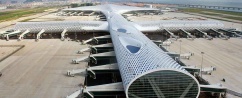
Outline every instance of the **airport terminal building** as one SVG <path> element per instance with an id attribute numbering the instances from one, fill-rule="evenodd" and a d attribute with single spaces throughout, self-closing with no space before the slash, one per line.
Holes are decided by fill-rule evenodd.
<path id="1" fill-rule="evenodd" d="M 13 32 L 4 34 L 4 36 L 8 41 L 11 35 L 19 34 L 18 40 L 22 40 L 26 34 L 34 34 L 36 41 L 41 40 L 43 34 L 53 33 L 58 34 L 61 40 L 65 40 L 67 32 L 71 32 L 73 34 L 84 32 L 91 34 L 101 32 L 98 36 L 94 36 L 89 39 L 83 40 L 81 44 L 91 44 L 90 48 L 79 50 L 80 53 L 87 51 L 90 51 L 90 56 L 83 58 L 73 59 L 72 62 L 77 64 L 80 62 L 88 62 L 88 67 L 85 69 L 69 70 L 66 75 L 73 76 L 79 73 L 85 73 L 86 77 L 84 86 L 72 95 L 66 97 L 70 98 L 74 98 L 78 96 L 82 98 L 152 98 L 198 98 L 201 92 L 225 93 L 225 89 L 223 88 L 202 84 L 201 79 L 199 76 L 200 72 L 201 72 L 199 68 L 190 68 L 180 61 L 180 55 L 177 53 L 170 53 L 158 42 L 151 40 L 144 34 L 153 34 L 158 32 L 167 37 L 163 40 L 171 39 L 176 40 L 181 37 L 191 38 L 202 37 L 210 40 L 214 37 L 218 36 L 226 38 L 238 35 L 225 29 L 221 22 L 212 20 L 197 20 L 193 21 L 185 20 L 162 20 L 156 21 L 134 22 L 127 19 L 127 15 L 135 13 L 144 14 L 151 13 L 156 14 L 161 12 L 157 9 L 112 5 L 100 5 L 96 6 L 83 7 L 75 8 L 65 9 L 57 15 L 73 16 L 92 15 L 97 15 L 98 21 L 62 21 L 40 22 L 21 22 L 16 24 Z M 226 34 L 219 33 L 221 32 L 226 32 Z"/>

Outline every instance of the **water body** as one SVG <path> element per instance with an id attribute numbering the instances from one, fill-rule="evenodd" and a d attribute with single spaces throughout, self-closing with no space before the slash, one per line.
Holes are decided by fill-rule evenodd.
<path id="1" fill-rule="evenodd" d="M 103 0 L 101 1 L 106 1 L 121 2 L 131 2 L 129 1 L 136 2 L 140 2 L 155 3 L 173 4 L 181 4 L 196 5 L 214 6 L 232 7 L 235 7 L 242 8 L 242 0 Z M 215 9 L 218 10 L 230 11 L 237 12 L 242 12 L 242 10 L 234 9 Z M 213 9 L 215 8 L 211 8 L 209 9 Z"/>
<path id="2" fill-rule="evenodd" d="M 238 7 L 242 8 L 242 0 L 101 0 L 104 1 L 116 1 L 123 2 L 127 1 L 126 2 L 130 1 L 137 2 L 150 2 L 159 3 L 174 4 L 183 4 L 198 5 L 216 6 L 232 7 Z"/>

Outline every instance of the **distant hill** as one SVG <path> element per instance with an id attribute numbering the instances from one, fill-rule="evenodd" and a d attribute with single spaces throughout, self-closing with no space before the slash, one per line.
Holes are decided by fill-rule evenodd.
<path id="1" fill-rule="evenodd" d="M 42 0 L 27 0 L 23 3 L 34 2 L 42 2 Z"/>

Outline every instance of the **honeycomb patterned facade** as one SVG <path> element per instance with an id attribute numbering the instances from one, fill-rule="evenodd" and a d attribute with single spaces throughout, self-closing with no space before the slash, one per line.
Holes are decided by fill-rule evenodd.
<path id="1" fill-rule="evenodd" d="M 180 65 L 141 32 L 154 32 L 165 29 L 171 31 L 176 31 L 182 29 L 188 31 L 196 29 L 203 30 L 216 29 L 223 28 L 223 24 L 217 21 L 169 21 L 171 20 L 164 21 L 160 21 L 132 22 L 128 21 L 120 14 L 130 11 L 136 11 L 140 10 L 143 11 L 158 10 L 156 9 L 151 9 L 135 7 L 126 6 L 110 5 L 97 5 L 99 6 L 94 6 L 75 8 L 67 9 L 63 11 L 101 11 L 106 17 L 107 21 L 85 21 L 77 21 L 45 22 L 32 22 L 18 23 L 14 29 L 23 31 L 28 29 L 31 33 L 34 32 L 38 32 L 43 29 L 47 32 L 62 32 L 65 28 L 69 31 L 83 31 L 81 30 L 89 31 L 106 31 L 110 32 L 118 64 L 122 79 L 123 85 L 127 98 L 135 98 L 139 97 L 144 98 L 155 98 L 159 97 L 166 98 L 194 98 L 198 97 L 200 90 L 199 84 L 197 80 L 191 75 Z"/>
<path id="2" fill-rule="evenodd" d="M 199 88 L 197 80 L 192 76 L 180 65 L 174 60 L 166 53 L 163 51 L 148 38 L 142 33 L 134 27 L 120 15 L 118 14 L 113 13 L 112 16 L 109 21 L 110 28 L 110 32 L 112 39 L 116 55 L 116 58 L 118 62 L 120 72 L 122 77 L 123 85 L 124 86 L 127 98 L 130 97 L 131 92 L 129 91 L 130 87 L 133 83 L 135 81 L 140 77 L 144 76 L 149 73 L 152 73 L 158 70 L 158 73 L 163 73 L 162 70 L 172 70 L 166 75 L 169 75 L 173 77 L 170 78 L 175 78 L 180 75 L 181 77 L 185 77 L 185 78 L 174 82 L 185 82 L 189 84 L 192 80 L 193 85 L 192 83 L 193 88 L 188 88 L 190 89 L 194 89 L 192 98 L 194 98 L 198 96 L 199 92 Z M 163 85 L 159 85 L 161 86 L 168 85 L 166 84 L 176 85 L 180 85 L 178 84 L 172 84 L 172 82 L 168 78 L 167 81 L 164 77 L 163 82 L 166 81 Z M 120 29 L 124 30 L 127 32 L 120 32 Z M 137 90 L 138 95 L 143 92 L 138 91 Z M 168 94 L 163 96 L 169 97 L 166 96 L 170 96 L 170 94 Z M 130 47 L 129 49 L 128 46 L 132 46 L 130 52 Z M 189 85 L 182 85 L 187 87 Z M 160 76 L 164 75 L 166 74 L 161 74 Z M 150 78 L 156 78 L 151 76 Z M 173 75 L 170 74 L 175 74 L 177 75 Z M 133 46 L 133 51 L 132 49 Z M 158 78 L 160 77 L 155 77 Z M 156 91 L 159 89 L 155 90 Z"/>
<path id="3" fill-rule="evenodd" d="M 105 25 L 104 27 L 106 27 L 106 22 L 98 21 L 81 21 L 83 22 L 75 21 L 52 21 L 50 22 L 23 22 L 17 23 L 15 27 L 14 26 L 14 30 L 19 30 L 24 31 L 28 29 L 29 30 L 34 33 L 40 32 L 43 28 L 45 31 L 46 32 L 61 32 L 65 29 L 66 29 L 70 32 L 76 32 L 86 30 L 91 30 L 95 29 L 107 31 L 105 30 L 107 29 L 100 26 Z"/>

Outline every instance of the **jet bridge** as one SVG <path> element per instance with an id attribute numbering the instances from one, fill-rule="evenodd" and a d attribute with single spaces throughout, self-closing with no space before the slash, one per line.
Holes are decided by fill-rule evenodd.
<path id="1" fill-rule="evenodd" d="M 153 41 L 156 45 L 160 47 L 165 46 L 170 46 L 170 44 L 174 43 L 170 40 L 163 41 L 159 40 L 153 40 Z"/>
<path id="2" fill-rule="evenodd" d="M 222 86 L 223 85 L 217 84 L 213 85 L 200 85 L 201 91 L 202 92 L 207 92 L 220 93 L 226 93 L 227 88 Z"/>
<path id="3" fill-rule="evenodd" d="M 12 30 L 6 30 L 8 31 L 4 31 L 0 32 L 0 34 L 2 38 L 6 37 L 6 33 L 7 34 L 15 31 Z"/>
<path id="4" fill-rule="evenodd" d="M 77 69 L 73 70 L 68 70 L 67 72 L 67 76 L 75 77 L 73 76 L 76 74 L 86 73 L 86 69 Z"/>
<path id="5" fill-rule="evenodd" d="M 186 53 L 180 54 L 180 58 L 184 59 L 188 59 L 189 60 L 192 55 L 193 57 L 194 53 L 188 52 L 190 53 Z"/>
<path id="6" fill-rule="evenodd" d="M 79 54 L 84 54 L 82 53 L 87 52 L 91 50 L 91 48 L 89 47 L 87 48 L 85 48 L 78 51 Z"/>
<path id="7" fill-rule="evenodd" d="M 8 41 L 10 36 L 16 35 L 22 32 L 19 30 L 16 31 L 12 32 L 5 35 L 6 40 Z"/>
<path id="8" fill-rule="evenodd" d="M 115 61 L 111 61 L 110 57 L 111 58 L 115 58 L 115 56 L 116 56 L 114 51 L 110 51 L 112 52 L 107 52 L 96 54 L 94 54 L 90 55 L 90 62 L 94 64 L 97 64 L 98 62 L 98 60 L 102 60 L 106 59 L 110 60 L 109 63 L 113 63 Z M 100 61 L 99 63 L 101 63 Z M 104 63 L 103 61 L 102 63 Z"/>
<path id="9" fill-rule="evenodd" d="M 163 30 L 168 33 L 168 35 L 169 33 L 171 38 L 175 38 L 176 40 L 180 37 L 177 36 L 173 33 L 166 29 Z"/>
<path id="10" fill-rule="evenodd" d="M 107 21 L 106 16 L 104 15 L 100 15 L 98 16 L 100 21 Z"/>
<path id="11" fill-rule="evenodd" d="M 68 30 L 67 29 L 63 29 L 65 30 L 61 33 L 61 40 L 64 41 L 65 39 L 65 35 Z"/>
<path id="12" fill-rule="evenodd" d="M 96 79 L 96 74 L 107 73 L 119 73 L 119 69 L 117 63 L 110 63 L 112 64 L 100 65 L 87 68 L 87 71 L 88 75 L 94 79 Z"/>
<path id="13" fill-rule="evenodd" d="M 87 40 L 82 40 L 82 44 L 84 45 L 92 41 L 94 39 L 92 38 L 91 38 Z"/>
<path id="14" fill-rule="evenodd" d="M 4 38 L 6 34 L 10 33 L 7 31 L 3 31 L 1 32 L 0 33 L 0 38 Z"/>
<path id="15" fill-rule="evenodd" d="M 78 98 L 78 96 L 82 94 L 83 88 L 82 86 L 80 89 L 80 90 L 75 91 L 75 92 L 70 95 L 66 96 L 66 98 Z"/>
<path id="16" fill-rule="evenodd" d="M 88 15 L 89 16 L 94 15 L 96 13 L 94 12 L 93 12 Z"/>
<path id="17" fill-rule="evenodd" d="M 41 38 L 41 34 L 42 34 L 46 31 L 43 29 L 37 34 L 36 41 L 37 41 Z"/>
<path id="18" fill-rule="evenodd" d="M 124 90 L 123 83 L 121 82 L 116 82 L 118 83 L 113 83 L 100 85 L 94 86 L 85 87 L 83 91 L 82 97 L 85 98 L 94 98 L 94 96 L 99 96 L 110 95 L 108 96 L 113 95 L 122 95 L 124 94 Z"/>
<path id="19" fill-rule="evenodd" d="M 242 31 L 232 31 L 232 34 L 233 32 L 235 36 L 242 38 Z"/>
<path id="20" fill-rule="evenodd" d="M 19 41 L 23 39 L 26 34 L 30 32 L 28 29 L 20 35 L 18 39 Z"/>
<path id="21" fill-rule="evenodd" d="M 73 64 L 79 64 L 79 62 L 89 62 L 89 60 L 90 60 L 88 56 L 85 57 L 74 59 L 72 61 Z"/>
<path id="22" fill-rule="evenodd" d="M 111 43 L 107 43 L 109 44 L 105 44 L 90 46 L 90 47 L 79 50 L 78 53 L 83 54 L 84 52 L 91 51 L 92 54 L 94 54 L 106 52 L 114 51 L 113 44 Z"/>
<path id="23" fill-rule="evenodd" d="M 190 35 L 192 34 L 188 32 L 183 29 L 181 29 L 179 30 L 187 35 L 187 38 L 191 38 L 193 41 L 196 37 L 192 35 Z"/>
<path id="24" fill-rule="evenodd" d="M 166 52 L 170 57 L 177 61 L 177 59 L 179 59 L 180 54 L 172 52 Z"/>
<path id="25" fill-rule="evenodd" d="M 77 13 L 79 12 L 74 12 L 73 15 L 76 16 L 77 16 Z"/>
<path id="26" fill-rule="evenodd" d="M 194 67 L 196 66 L 184 66 L 184 69 L 194 76 L 199 75 L 201 71 L 201 69 L 199 68 Z"/>
<path id="27" fill-rule="evenodd" d="M 111 41 L 111 36 L 110 35 L 106 35 L 104 36 L 94 37 L 90 39 L 86 40 L 84 40 L 83 39 L 82 44 L 87 44 L 88 42 L 95 41 L 96 44 L 109 43 L 107 42 Z"/>
<path id="28" fill-rule="evenodd" d="M 210 67 L 206 67 L 201 69 L 202 74 L 207 74 L 211 75 L 214 70 L 215 72 L 216 68 L 217 67 L 212 66 Z"/>
<path id="29" fill-rule="evenodd" d="M 76 15 L 80 16 L 83 16 L 84 12 L 81 12 Z"/>
<path id="30" fill-rule="evenodd" d="M 73 64 L 79 64 L 79 62 L 91 62 L 95 64 L 97 64 L 97 62 L 98 60 L 107 59 L 107 58 L 110 59 L 110 57 L 115 57 L 115 52 L 113 51 L 109 52 L 107 52 L 96 54 L 92 54 L 92 55 L 80 58 L 74 59 L 72 61 Z"/>
<path id="31" fill-rule="evenodd" d="M 111 36 L 110 35 L 106 35 L 104 36 L 94 37 L 93 39 L 96 43 L 97 44 L 102 44 L 102 42 L 106 42 L 106 43 L 111 40 Z"/>
<path id="32" fill-rule="evenodd" d="M 116 63 L 111 63 L 113 64 L 109 64 L 103 65 L 95 66 L 87 68 L 87 71 L 92 71 L 90 70 L 97 72 L 104 72 L 104 73 L 114 70 L 118 70 L 118 64 Z"/>
<path id="33" fill-rule="evenodd" d="M 90 47 L 91 49 L 91 53 L 94 54 L 106 52 L 114 51 L 113 44 L 111 43 L 107 43 L 109 44 L 104 44 L 92 46 Z"/>
<path id="34" fill-rule="evenodd" d="M 86 86 L 80 88 L 80 90 L 78 90 L 72 94 L 66 97 L 67 98 L 79 98 L 77 97 L 86 98 L 94 98 L 94 96 L 99 96 L 114 95 L 112 96 L 119 95 L 124 95 L 124 89 L 122 83 L 123 82 L 119 82 L 115 83 L 112 83 L 100 85 L 94 86 L 90 86 L 86 87 Z"/>
<path id="35" fill-rule="evenodd" d="M 214 38 L 210 36 L 207 34 L 207 33 L 202 31 L 198 29 L 195 29 L 195 31 L 196 31 L 203 35 L 203 37 L 209 40 L 212 40 Z"/>
<path id="36" fill-rule="evenodd" d="M 160 40 L 151 40 L 158 46 L 162 44 L 162 41 Z"/>
<path id="37" fill-rule="evenodd" d="M 83 69 L 69 70 L 67 71 L 67 75 L 70 76 L 74 76 L 76 74 L 87 73 L 92 77 L 95 79 L 96 77 L 96 73 L 108 73 L 116 71 L 118 71 L 118 67 L 117 63 L 111 63 L 113 64 L 108 64 L 95 66 L 87 68 L 88 69 Z"/>
<path id="38" fill-rule="evenodd" d="M 223 29 L 219 29 L 219 31 L 224 32 L 229 36 L 232 37 L 241 37 L 242 39 L 242 35 L 241 35 L 234 31 L 225 30 Z"/>
<path id="39" fill-rule="evenodd" d="M 215 34 L 219 34 L 219 37 L 225 40 L 228 40 L 229 38 L 230 37 L 223 34 L 223 33 L 213 29 L 210 29 L 211 31 L 217 33 Z"/>

